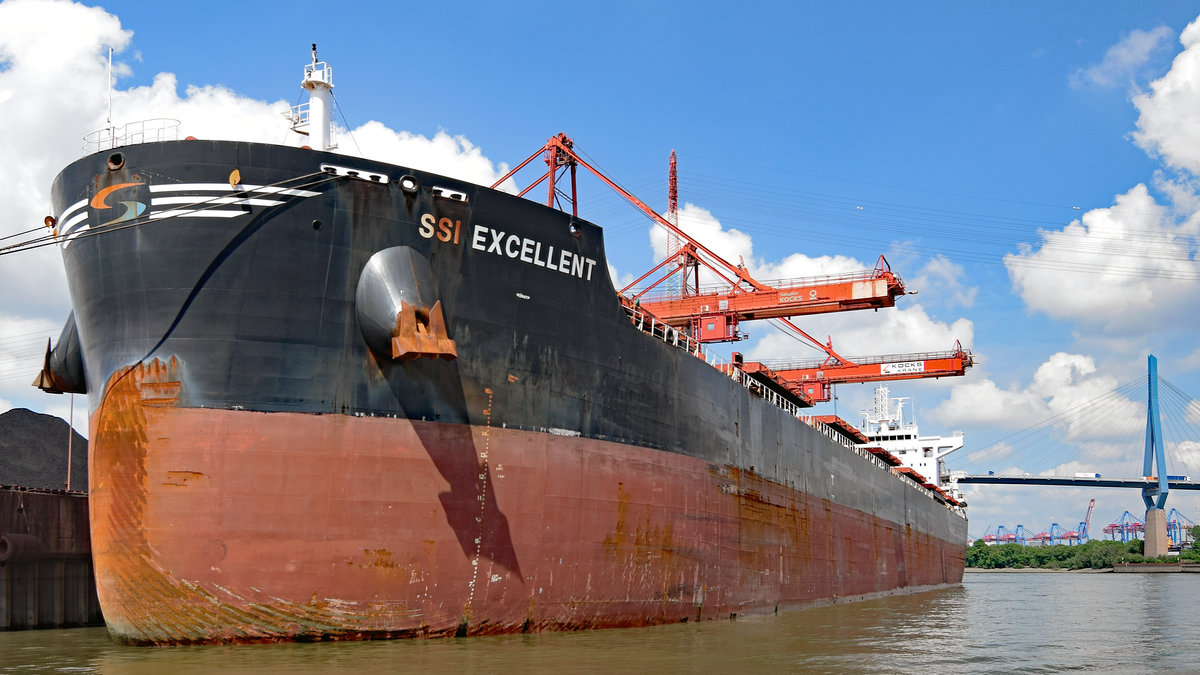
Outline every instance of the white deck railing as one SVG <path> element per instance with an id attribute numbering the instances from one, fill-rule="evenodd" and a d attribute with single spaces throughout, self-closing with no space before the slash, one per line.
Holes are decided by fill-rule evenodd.
<path id="1" fill-rule="evenodd" d="M 83 148 L 86 154 L 128 145 L 157 141 L 178 140 L 180 120 L 165 118 L 156 118 L 131 123 L 118 127 L 109 127 L 89 133 L 83 138 Z"/>

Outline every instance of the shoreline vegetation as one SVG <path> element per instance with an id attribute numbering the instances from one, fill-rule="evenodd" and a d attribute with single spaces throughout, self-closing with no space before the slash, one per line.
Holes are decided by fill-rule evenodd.
<path id="1" fill-rule="evenodd" d="M 1112 573 L 1112 568 L 1087 568 L 1079 569 L 1055 568 L 991 568 L 965 567 L 963 573 L 1070 573 L 1087 574 L 1108 573 Z"/>
<path id="2" fill-rule="evenodd" d="M 1110 569 L 1121 563 L 1169 563 L 1200 562 L 1200 550 L 1186 550 L 1177 555 L 1149 558 L 1142 556 L 1144 542 L 1140 540 L 1125 542 L 1095 540 L 1076 545 L 1029 546 L 1012 543 L 997 545 L 987 545 L 982 540 L 978 540 L 967 549 L 965 564 L 968 571 L 1096 571 Z"/>

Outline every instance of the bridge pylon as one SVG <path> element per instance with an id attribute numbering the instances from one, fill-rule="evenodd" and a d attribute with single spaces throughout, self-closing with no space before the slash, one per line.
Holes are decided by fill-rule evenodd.
<path id="1" fill-rule="evenodd" d="M 1155 557 L 1167 555 L 1169 544 L 1167 534 L 1165 504 L 1168 494 L 1168 473 L 1166 469 L 1158 400 L 1157 358 L 1151 354 L 1148 358 L 1148 398 L 1146 434 L 1143 477 L 1147 480 L 1147 484 L 1142 490 L 1142 496 L 1146 507 L 1144 553 L 1145 557 Z"/>

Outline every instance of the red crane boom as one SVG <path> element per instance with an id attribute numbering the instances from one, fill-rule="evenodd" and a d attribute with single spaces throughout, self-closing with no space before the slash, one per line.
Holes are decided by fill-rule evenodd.
<path id="1" fill-rule="evenodd" d="M 874 270 L 789 280 L 764 282 L 765 289 L 746 289 L 739 287 L 702 288 L 697 292 L 681 296 L 671 292 L 650 296 L 644 291 L 632 297 L 641 307 L 675 328 L 687 329 L 701 342 L 733 341 L 741 337 L 737 327 L 742 320 L 767 319 L 823 313 L 892 307 L 905 291 L 903 280 L 892 272 L 885 258 L 881 255 Z"/>
<path id="2" fill-rule="evenodd" d="M 832 396 L 831 385 L 843 383 L 856 383 L 953 376 L 962 376 L 974 363 L 973 354 L 956 342 L 954 349 L 942 352 L 914 353 L 852 358 L 853 362 L 833 363 L 829 361 L 792 361 L 746 362 L 741 366 L 746 373 L 760 373 L 784 384 L 793 394 L 816 403 L 830 400 Z"/>

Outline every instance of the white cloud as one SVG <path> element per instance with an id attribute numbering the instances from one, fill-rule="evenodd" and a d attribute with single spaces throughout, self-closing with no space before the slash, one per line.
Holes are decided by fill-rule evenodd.
<path id="1" fill-rule="evenodd" d="M 308 138 L 291 132 L 281 114 L 291 108 L 284 99 L 268 102 L 244 96 L 220 86 L 187 86 L 185 96 L 178 95 L 176 77 L 169 73 L 160 73 L 155 77 L 152 85 L 114 92 L 114 118 L 127 120 L 160 117 L 180 120 L 181 135 L 218 139 L 239 140 L 301 146 Z M 483 185 L 491 185 L 507 172 L 507 165 L 493 163 L 464 136 L 440 131 L 431 138 L 405 131 L 396 131 L 377 121 L 369 121 L 352 130 L 335 129 L 339 153 L 354 155 L 359 153 L 368 158 L 439 173 Z"/>
<path id="2" fill-rule="evenodd" d="M 770 260 L 756 256 L 751 236 L 733 227 L 726 228 L 709 210 L 688 202 L 679 210 L 679 228 L 708 249 L 733 265 L 744 265 L 751 275 L 763 282 L 856 272 L 872 267 L 850 257 L 837 255 L 812 257 L 797 253 L 788 254 L 778 260 Z M 668 234 L 664 227 L 655 225 L 650 228 L 650 240 L 655 260 L 660 261 L 666 258 Z M 701 284 L 718 281 L 707 271 L 701 278 Z"/>
<path id="3" fill-rule="evenodd" d="M 726 229 L 708 210 L 687 202 L 678 212 L 678 227 L 709 250 L 734 265 L 745 264 L 748 268 L 753 269 L 754 258 L 753 243 L 750 236 L 734 228 Z M 649 231 L 650 241 L 656 262 L 666 259 L 668 248 L 668 234 L 665 228 L 654 224 Z M 702 269 L 701 284 L 718 281 L 710 272 Z"/>
<path id="4" fill-rule="evenodd" d="M 931 414 L 934 419 L 956 426 L 973 424 L 1021 430 L 1046 422 L 1057 430 L 1059 440 L 1077 444 L 1129 433 L 1144 424 L 1144 406 L 1119 395 L 1110 395 L 1120 384 L 1114 376 L 1098 368 L 1091 356 L 1059 352 L 1052 355 L 1037 368 L 1028 385 L 1002 388 L 991 379 L 976 380 L 953 384 L 949 398 L 936 407 Z M 1088 405 L 1107 395 L 1102 407 Z"/>
<path id="5" fill-rule="evenodd" d="M 786 280 L 825 276 L 833 276 L 865 270 L 869 267 L 856 259 L 840 255 L 828 255 L 813 257 L 798 253 L 792 253 L 777 261 L 754 260 L 750 270 L 755 277 L 761 281 Z"/>
<path id="6" fill-rule="evenodd" d="M 1137 29 L 1133 30 L 1116 44 L 1109 48 L 1101 62 L 1088 68 L 1079 70 L 1072 74 L 1070 81 L 1073 88 L 1088 85 L 1103 87 L 1112 87 L 1131 82 L 1156 51 L 1162 47 L 1172 35 L 1171 29 L 1166 26 L 1160 26 L 1148 31 Z"/>
<path id="7" fill-rule="evenodd" d="M 507 164 L 495 164 L 464 136 L 450 134 L 441 130 L 431 138 L 403 131 L 395 131 L 376 121 L 370 121 L 351 132 L 356 146 L 364 149 L 363 154 L 369 158 L 400 164 L 455 177 L 482 185 L 491 185 L 508 171 Z M 347 137 L 341 144 L 340 152 L 348 152 L 352 142 Z"/>
<path id="8" fill-rule="evenodd" d="M 1166 209 L 1150 195 L 1145 185 L 1140 184 L 1116 198 L 1113 206 L 1089 211 L 1059 231 L 1042 231 L 1040 247 L 1025 246 L 1020 253 L 1006 255 L 1004 261 L 1015 290 L 1030 309 L 1055 318 L 1074 320 L 1081 324 L 1102 327 L 1111 333 L 1144 332 L 1147 326 L 1162 327 L 1178 325 L 1180 312 L 1200 296 L 1200 264 L 1192 260 L 1191 241 L 1172 224 Z"/>
<path id="9" fill-rule="evenodd" d="M 1187 440 L 1176 443 L 1167 443 L 1164 449 L 1169 467 L 1182 465 L 1185 469 L 1173 468 L 1169 469 L 1170 474 L 1177 475 L 1200 468 L 1200 441 L 1194 440 Z M 1200 476 L 1193 476 L 1194 479 L 1200 479 Z"/>
<path id="10" fill-rule="evenodd" d="M 920 304 L 910 304 L 902 309 L 894 308 L 873 312 L 850 312 L 802 317 L 793 322 L 820 341 L 832 340 L 835 351 L 845 357 L 944 351 L 954 348 L 956 341 L 969 348 L 974 340 L 974 327 L 972 321 L 961 317 L 949 324 L 933 319 Z M 765 335 L 747 352 L 756 360 L 820 358 L 821 353 L 803 349 L 791 336 L 760 323 L 755 325 L 758 332 Z"/>
<path id="11" fill-rule="evenodd" d="M 615 289 L 619 290 L 624 288 L 633 282 L 636 278 L 631 274 L 622 275 L 610 261 L 607 266 L 610 279 Z"/>
<path id="12" fill-rule="evenodd" d="M 1194 399 L 1189 400 L 1184 409 L 1184 421 L 1189 424 L 1196 424 L 1200 423 L 1200 401 Z"/>
<path id="13" fill-rule="evenodd" d="M 1162 157 L 1168 165 L 1200 175 L 1200 89 L 1195 83 L 1200 80 L 1200 18 L 1187 26 L 1179 38 L 1185 50 L 1176 56 L 1169 71 L 1162 77 L 1150 84 L 1149 90 L 1134 97 L 1133 102 L 1140 113 L 1136 131 L 1132 135 L 1136 143 L 1148 152 Z"/>
<path id="14" fill-rule="evenodd" d="M 123 49 L 132 35 L 121 28 L 118 20 L 100 9 L 58 2 L 9 0 L 0 4 L 0 128 L 4 128 L 8 156 L 21 160 L 0 163 L 0 185 L 5 185 L 6 216 L 0 227 L 5 235 L 37 227 L 49 213 L 51 181 L 59 170 L 81 155 L 82 137 L 104 118 L 107 48 Z M 43 249 L 0 257 L 0 286 L 5 289 L 6 309 L 27 315 L 65 319 L 69 304 L 59 254 L 52 246 Z"/>
<path id="15" fill-rule="evenodd" d="M 1012 456 L 1016 450 L 1010 444 L 1001 442 L 992 445 L 978 451 L 972 452 L 967 454 L 967 460 L 973 464 L 995 463 Z"/>
<path id="16" fill-rule="evenodd" d="M 1012 424 L 1018 429 L 1048 416 L 1049 410 L 1044 400 L 1035 393 L 1019 388 L 1002 389 L 991 379 L 976 379 L 954 384 L 949 398 L 931 411 L 931 417 L 952 425 L 973 425 L 1002 426 Z"/>
<path id="17" fill-rule="evenodd" d="M 977 287 L 969 286 L 965 283 L 966 275 L 964 268 L 941 254 L 936 254 L 905 284 L 910 290 L 920 292 L 923 300 L 933 296 L 941 299 L 944 306 L 948 308 L 959 306 L 966 308 L 972 307 L 978 291 Z"/>
<path id="18" fill-rule="evenodd" d="M 1185 172 L 1168 176 L 1166 171 L 1160 170 L 1155 172 L 1152 182 L 1154 190 L 1165 197 L 1165 205 L 1169 206 L 1173 217 L 1179 221 L 1179 230 L 1180 234 L 1195 235 L 1200 232 L 1200 180 Z"/>
<path id="19" fill-rule="evenodd" d="M 173 73 L 160 73 L 155 76 L 151 85 L 122 90 L 117 88 L 113 93 L 113 123 L 117 126 L 150 118 L 167 118 L 179 120 L 180 137 L 191 136 L 202 139 L 221 139 L 266 142 L 299 146 L 303 137 L 290 132 L 281 112 L 291 108 L 284 99 L 268 102 L 242 96 L 225 87 L 188 85 L 185 89 L 185 95 L 179 96 L 177 78 Z M 93 125 L 96 129 L 103 126 L 103 119 L 95 119 Z"/>

